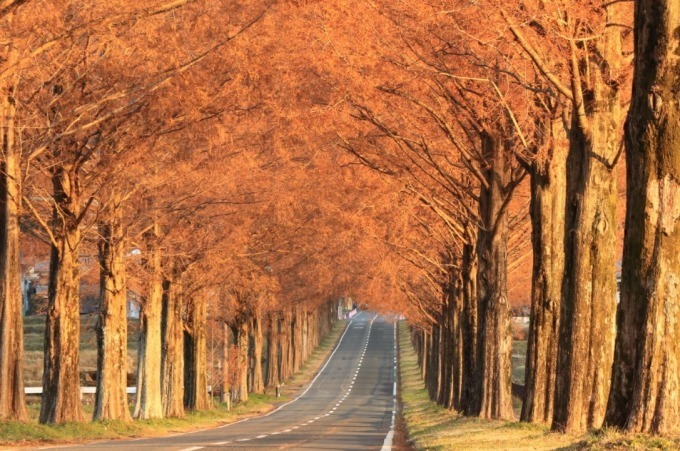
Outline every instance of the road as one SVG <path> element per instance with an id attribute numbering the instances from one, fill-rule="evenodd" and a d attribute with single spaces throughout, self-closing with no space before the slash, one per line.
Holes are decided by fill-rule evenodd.
<path id="1" fill-rule="evenodd" d="M 376 449 L 389 449 L 393 434 L 396 409 L 396 329 L 394 323 L 372 313 L 362 312 L 352 319 L 333 352 L 312 381 L 303 389 L 298 397 L 267 414 L 208 430 L 159 438 L 108 441 L 88 444 L 77 448 L 97 450 L 116 448 L 158 450 L 196 451 L 202 449 L 323 449 L 327 450 Z"/>

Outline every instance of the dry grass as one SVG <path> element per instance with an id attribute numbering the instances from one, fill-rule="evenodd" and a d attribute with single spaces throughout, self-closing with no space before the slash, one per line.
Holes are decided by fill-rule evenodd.
<path id="1" fill-rule="evenodd" d="M 400 358 L 399 362 L 402 409 L 410 444 L 416 449 L 439 450 L 544 450 L 561 449 L 565 450 L 596 449 L 680 449 L 680 438 L 665 438 L 642 435 L 623 434 L 612 430 L 603 430 L 581 436 L 566 435 L 550 432 L 547 426 L 543 426 L 517 422 L 493 421 L 461 416 L 454 412 L 443 408 L 430 401 L 421 379 L 415 352 L 409 339 L 408 329 L 405 320 L 399 323 L 399 340 Z"/>
<path id="2" fill-rule="evenodd" d="M 24 378 L 25 386 L 30 387 L 41 386 L 42 382 L 45 316 L 43 315 L 24 317 L 24 350 L 25 354 L 24 365 Z M 97 354 L 96 334 L 95 327 L 97 319 L 97 315 L 82 315 L 81 320 L 80 353 L 80 371 L 91 371 L 96 370 Z M 133 374 L 136 370 L 138 329 L 139 325 L 138 320 L 128 319 L 128 371 Z"/>

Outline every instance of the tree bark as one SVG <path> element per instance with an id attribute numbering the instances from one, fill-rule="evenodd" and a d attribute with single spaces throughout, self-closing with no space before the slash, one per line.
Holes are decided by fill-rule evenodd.
<path id="1" fill-rule="evenodd" d="M 276 388 L 280 383 L 279 367 L 280 355 L 280 350 L 281 346 L 280 341 L 280 333 L 278 329 L 279 320 L 277 318 L 278 315 L 272 314 L 269 315 L 269 326 L 267 330 L 267 340 L 268 344 L 267 349 L 267 369 L 266 388 Z"/>
<path id="2" fill-rule="evenodd" d="M 449 389 L 447 406 L 457 411 L 462 412 L 462 401 L 464 386 L 463 376 L 465 362 L 464 362 L 462 317 L 463 313 L 463 293 L 462 289 L 463 283 L 460 272 L 456 271 L 456 275 L 453 281 L 453 285 L 451 291 L 448 314 L 450 334 L 449 352 L 450 358 L 450 368 L 448 377 Z"/>
<path id="3" fill-rule="evenodd" d="M 621 297 L 617 321 L 618 326 L 612 387 L 608 403 L 606 423 L 636 432 L 672 434 L 680 430 L 680 227 L 680 106 L 677 101 L 680 94 L 680 4 L 674 0 L 636 0 L 634 28 L 635 42 L 635 59 L 632 101 L 625 128 L 625 139 L 627 162 L 627 204 L 622 277 Z"/>
<path id="4" fill-rule="evenodd" d="M 507 296 L 507 213 L 505 205 L 510 178 L 510 167 L 504 143 L 499 136 L 482 133 L 482 150 L 489 167 L 484 174 L 489 188 L 481 188 L 479 207 L 481 223 L 476 247 L 479 269 L 477 275 L 478 313 L 477 381 L 479 393 L 479 404 L 476 410 L 481 418 L 505 419 L 510 420 L 514 418 L 511 396 L 511 345 L 509 307 Z"/>
<path id="5" fill-rule="evenodd" d="M 161 392 L 161 318 L 163 306 L 163 280 L 161 264 L 161 252 L 158 240 L 159 228 L 156 222 L 151 231 L 146 234 L 145 239 L 147 243 L 147 257 L 146 264 L 149 274 L 148 295 L 142 306 L 140 321 L 140 332 L 138 350 L 137 394 L 134 412 L 134 417 L 140 419 L 162 418 L 163 414 L 163 406 Z"/>
<path id="6" fill-rule="evenodd" d="M 80 398 L 79 359 L 80 326 L 79 303 L 79 278 L 78 245 L 80 241 L 80 233 L 78 225 L 78 215 L 80 211 L 80 196 L 77 172 L 68 167 L 56 168 L 52 178 L 55 204 L 53 226 L 54 243 L 51 248 L 48 293 L 48 308 L 46 320 L 44 354 L 43 389 L 39 422 L 44 423 L 60 423 L 83 420 Z"/>
<path id="7" fill-rule="evenodd" d="M 247 402 L 249 398 L 248 387 L 248 366 L 249 344 L 249 327 L 247 318 L 243 318 L 238 327 L 238 334 L 237 338 L 238 344 L 238 370 L 239 374 L 238 381 L 238 400 L 241 402 Z"/>
<path id="8" fill-rule="evenodd" d="M 262 350 L 263 346 L 262 325 L 262 319 L 259 307 L 254 313 L 252 318 L 253 328 L 252 332 L 253 338 L 253 364 L 252 393 L 260 394 L 264 393 L 264 382 L 262 368 Z"/>
<path id="9" fill-rule="evenodd" d="M 1 94 L 3 99 L 0 108 L 0 144 L 3 154 L 0 170 L 0 420 L 28 420 L 24 393 L 23 370 L 23 357 L 24 353 L 21 284 L 20 277 L 20 255 L 19 242 L 20 238 L 19 219 L 21 204 L 21 187 L 20 154 L 15 144 L 15 115 L 16 109 L 12 86 L 6 86 Z M 13 65 L 16 60 L 16 49 L 10 44 L 6 64 Z"/>
<path id="10" fill-rule="evenodd" d="M 477 365 L 478 319 L 477 296 L 477 263 L 476 254 L 472 244 L 476 234 L 470 230 L 472 226 L 466 225 L 466 231 L 470 237 L 469 241 L 463 245 L 461 271 L 463 298 L 461 327 L 462 353 L 462 385 L 460 405 L 460 411 L 467 415 L 475 415 L 479 402 L 475 381 Z"/>
<path id="11" fill-rule="evenodd" d="M 300 312 L 301 326 L 301 339 L 302 351 L 300 361 L 300 367 L 304 364 L 309 354 L 310 347 L 309 324 L 309 315 L 307 311 L 306 312 L 306 307 L 302 307 Z"/>
<path id="12" fill-rule="evenodd" d="M 420 360 L 421 379 L 426 382 L 427 378 L 428 364 L 429 359 L 428 358 L 429 352 L 428 348 L 429 340 L 429 333 L 427 330 L 423 329 L 421 333 L 421 352 L 419 356 Z"/>
<path id="13" fill-rule="evenodd" d="M 114 197 L 111 204 L 104 207 L 104 215 L 108 217 L 98 225 L 101 237 L 99 245 L 100 273 L 100 309 L 97 330 L 98 356 L 97 363 L 97 384 L 93 420 L 131 420 L 127 397 L 127 292 L 125 256 L 122 204 Z"/>
<path id="14" fill-rule="evenodd" d="M 288 310 L 284 310 L 279 320 L 280 324 L 281 338 L 280 337 L 281 349 L 281 357 L 279 369 L 279 379 L 281 383 L 285 381 L 292 375 L 292 359 L 293 361 L 291 345 L 291 327 L 292 329 L 291 320 L 291 312 Z"/>
<path id="15" fill-rule="evenodd" d="M 223 336 L 222 349 L 223 353 L 222 358 L 223 362 L 222 373 L 222 392 L 221 401 L 227 403 L 230 407 L 231 397 L 231 379 L 230 356 L 230 346 L 231 346 L 229 338 L 231 334 L 229 325 L 225 322 L 223 325 Z"/>
<path id="16" fill-rule="evenodd" d="M 531 215 L 533 259 L 531 313 L 528 337 L 525 376 L 525 398 L 522 406 L 521 421 L 543 423 L 548 423 L 552 421 L 557 358 L 558 330 L 564 268 L 564 220 L 566 193 L 566 159 L 568 148 L 564 139 L 559 139 L 564 133 L 564 127 L 557 121 L 549 121 L 543 128 L 543 133 L 550 141 L 536 156 L 531 172 Z"/>
<path id="17" fill-rule="evenodd" d="M 164 286 L 161 333 L 162 332 L 161 389 L 163 412 L 165 417 L 183 417 L 185 413 L 183 401 L 184 397 L 184 367 L 183 326 L 182 311 L 183 307 L 182 288 L 179 274 L 175 273 L 172 281 L 164 280 Z"/>
<path id="18" fill-rule="evenodd" d="M 291 349 L 293 356 L 293 361 L 292 374 L 296 373 L 301 368 L 303 360 L 302 329 L 303 329 L 302 322 L 302 310 L 299 305 L 294 307 L 293 311 L 292 328 L 292 344 Z"/>
<path id="19" fill-rule="evenodd" d="M 574 92 L 569 154 L 567 161 L 567 182 L 565 258 L 565 269 L 559 323 L 559 339 L 553 429 L 568 432 L 579 433 L 602 426 L 609 393 L 614 346 L 616 297 L 616 208 L 617 194 L 615 168 L 620 150 L 618 125 L 621 121 L 621 99 L 617 84 L 612 84 L 608 77 L 621 68 L 621 27 L 609 26 L 593 44 L 598 54 L 597 58 L 583 57 L 572 45 L 572 88 Z M 612 2 L 604 7 L 611 23 L 621 23 L 624 19 L 617 16 L 618 8 L 623 8 L 620 3 Z M 584 70 L 591 76 L 587 86 L 583 80 Z"/>
<path id="20" fill-rule="evenodd" d="M 184 353 L 184 367 L 185 371 L 184 378 L 184 407 L 188 410 L 205 410 L 210 407 L 207 388 L 207 348 L 206 335 L 207 307 L 205 298 L 198 294 L 192 298 L 189 306 L 185 328 Z"/>

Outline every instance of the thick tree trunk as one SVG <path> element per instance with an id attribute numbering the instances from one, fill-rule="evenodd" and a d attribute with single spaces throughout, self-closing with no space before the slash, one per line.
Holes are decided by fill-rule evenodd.
<path id="1" fill-rule="evenodd" d="M 173 281 L 164 280 L 164 287 L 162 317 L 162 329 L 161 392 L 164 417 L 183 417 L 185 413 L 183 401 L 184 397 L 184 365 L 183 326 L 182 311 L 183 307 L 182 290 L 180 279 L 181 275 L 176 274 Z"/>
<path id="2" fill-rule="evenodd" d="M 591 428 L 602 427 L 610 386 L 615 334 L 616 287 L 616 235 L 617 225 L 616 208 L 617 194 L 615 168 L 620 152 L 619 125 L 621 121 L 621 100 L 618 88 L 609 78 L 612 73 L 617 73 L 622 64 L 621 45 L 623 30 L 619 27 L 607 27 L 600 38 L 594 43 L 600 60 L 593 58 L 577 62 L 578 52 L 573 49 L 574 71 L 588 70 L 590 76 L 588 92 L 583 92 L 582 74 L 576 73 L 572 83 L 574 93 L 570 146 L 567 164 L 567 181 L 565 259 L 565 270 L 559 322 L 559 339 L 553 429 L 569 432 L 579 433 Z M 618 2 L 611 2 L 604 7 L 611 23 L 621 23 L 625 18 L 618 13 L 618 8 L 626 8 Z"/>
<path id="3" fill-rule="evenodd" d="M 475 382 L 477 363 L 478 322 L 477 295 L 477 263 L 476 254 L 472 245 L 475 235 L 467 225 L 466 230 L 471 239 L 463 245 L 461 269 L 462 287 L 462 316 L 461 320 L 462 360 L 462 385 L 460 406 L 459 410 L 467 415 L 475 415 L 479 404 L 479 394 Z"/>
<path id="4" fill-rule="evenodd" d="M 680 430 L 680 137 L 680 4 L 675 0 L 635 0 L 635 60 L 632 102 L 625 128 L 625 138 L 627 161 L 627 204 L 621 294 L 618 318 L 618 329 L 612 387 L 607 412 L 607 423 L 638 432 L 677 434 Z"/>
<path id="5" fill-rule="evenodd" d="M 263 346 L 262 325 L 262 318 L 259 309 L 257 309 L 254 314 L 252 319 L 253 327 L 252 333 L 253 337 L 253 364 L 252 393 L 259 394 L 264 393 L 264 382 L 262 368 L 262 350 Z"/>
<path id="6" fill-rule="evenodd" d="M 248 387 L 248 367 L 249 345 L 249 326 L 247 318 L 243 318 L 238 327 L 238 334 L 237 338 L 238 344 L 238 375 L 238 401 L 243 402 L 247 402 L 249 398 Z"/>
<path id="7" fill-rule="evenodd" d="M 184 394 L 184 407 L 188 410 L 207 410 L 210 406 L 207 388 L 207 350 L 206 335 L 207 307 L 205 298 L 199 295 L 193 297 L 189 306 L 185 329 L 184 354 L 185 358 L 184 367 L 185 371 L 184 380 L 185 385 Z"/>
<path id="8" fill-rule="evenodd" d="M 268 344 L 267 349 L 267 370 L 266 387 L 268 389 L 277 387 L 280 383 L 279 369 L 280 353 L 280 333 L 278 329 L 279 322 L 275 314 L 269 314 L 269 326 L 267 332 L 267 340 Z"/>
<path id="9" fill-rule="evenodd" d="M 78 215 L 80 211 L 80 201 L 77 174 L 67 168 L 60 168 L 55 171 L 53 178 L 55 208 L 53 233 L 55 241 L 51 249 L 48 294 L 48 309 L 46 319 L 44 355 L 43 388 L 40 416 L 40 423 L 60 423 L 83 420 L 80 398 L 79 359 L 80 326 L 79 303 L 79 278 L 78 245 L 80 241 L 80 233 L 78 225 Z"/>
<path id="10" fill-rule="evenodd" d="M 98 355 L 97 364 L 97 384 L 93 420 L 131 420 L 127 397 L 127 317 L 126 313 L 127 293 L 124 236 L 122 206 L 114 198 L 111 205 L 104 207 L 107 218 L 98 225 L 101 237 L 99 245 L 100 273 L 100 309 L 97 330 Z"/>
<path id="11" fill-rule="evenodd" d="M 596 63 L 592 63 L 594 100 L 586 105 L 585 113 L 576 104 L 572 122 L 567 170 L 566 236 L 565 243 L 565 270 L 559 324 L 559 338 L 553 428 L 562 431 L 578 433 L 591 428 L 599 428 L 603 421 L 609 392 L 614 345 L 616 297 L 616 210 L 617 192 L 614 168 L 619 150 L 619 136 L 617 127 L 620 113 L 619 93 L 608 86 Z M 604 34 L 604 58 L 615 68 L 615 62 L 620 56 L 620 30 L 609 29 Z"/>
<path id="12" fill-rule="evenodd" d="M 294 307 L 292 325 L 292 344 L 291 349 L 293 356 L 293 362 L 292 373 L 296 373 L 301 368 L 303 360 L 302 329 L 303 329 L 302 310 L 299 305 Z"/>
<path id="13" fill-rule="evenodd" d="M 15 145 L 15 103 L 13 97 L 12 87 L 5 87 L 7 91 L 0 93 L 2 102 L 0 106 L 0 144 L 2 151 L 2 161 L 0 169 L 0 420 L 27 420 L 27 414 L 24 394 L 23 371 L 23 332 L 19 242 L 20 238 L 19 220 L 21 193 L 20 155 Z M 13 64 L 16 60 L 16 51 L 12 46 L 9 51 L 8 64 Z"/>
<path id="14" fill-rule="evenodd" d="M 441 320 L 441 326 L 439 338 L 438 374 L 437 403 L 447 407 L 448 393 L 449 388 L 448 383 L 448 372 L 452 363 L 448 351 L 448 343 L 450 339 L 449 328 L 449 321 L 448 312 L 449 308 L 448 289 L 444 287 L 444 301 L 442 305 Z"/>
<path id="15" fill-rule="evenodd" d="M 291 324 L 291 313 L 289 310 L 285 310 L 280 317 L 280 326 L 281 336 L 280 340 L 281 348 L 281 357 L 279 371 L 279 379 L 281 383 L 285 381 L 292 375 L 292 362 L 293 360 L 291 344 L 292 339 L 291 334 L 292 325 Z"/>
<path id="16" fill-rule="evenodd" d="M 300 366 L 302 366 L 308 357 L 310 350 L 309 322 L 309 315 L 305 308 L 301 308 L 301 314 L 300 314 L 302 322 L 301 340 L 302 348 L 302 354 L 300 362 Z"/>
<path id="17" fill-rule="evenodd" d="M 489 166 L 485 175 L 488 187 L 481 189 L 479 210 L 482 226 L 478 231 L 477 254 L 479 269 L 477 274 L 478 306 L 478 345 L 477 380 L 480 398 L 477 412 L 482 418 L 513 419 L 511 392 L 511 345 L 509 307 L 507 295 L 507 212 L 505 205 L 510 178 L 510 168 L 504 144 L 500 137 L 482 134 L 482 149 Z"/>
<path id="18" fill-rule="evenodd" d="M 450 386 L 449 390 L 447 406 L 460 412 L 462 411 L 462 403 L 463 391 L 465 387 L 463 379 L 465 361 L 464 360 L 462 325 L 463 305 L 463 292 L 462 290 L 463 282 L 458 273 L 452 290 L 448 313 L 449 319 L 450 336 L 449 351 L 450 359 L 449 382 Z"/>
<path id="19" fill-rule="evenodd" d="M 149 274 L 148 295 L 142 306 L 141 313 L 138 352 L 137 393 L 134 414 L 134 418 L 143 419 L 162 418 L 163 414 L 163 406 L 161 392 L 161 321 L 163 298 L 163 280 L 161 264 L 161 252 L 158 242 L 159 225 L 155 224 L 152 231 L 146 235 L 147 247 L 147 257 L 146 264 Z"/>
<path id="20" fill-rule="evenodd" d="M 223 365 L 222 366 L 222 392 L 221 401 L 227 403 L 230 407 L 231 397 L 231 376 L 230 353 L 230 346 L 231 348 L 230 337 L 231 333 L 229 325 L 225 322 L 223 325 L 222 358 Z"/>
<path id="21" fill-rule="evenodd" d="M 616 306 L 615 249 L 616 218 L 615 213 L 616 195 L 615 178 L 608 167 L 588 155 L 599 154 L 587 141 L 585 136 L 581 136 L 583 141 L 574 143 L 576 148 L 570 151 L 569 176 L 580 177 L 577 181 L 571 182 L 566 227 L 572 232 L 566 235 L 565 278 L 563 284 L 563 301 L 560 313 L 558 356 L 553 427 L 558 430 L 574 433 L 600 427 L 604 416 L 609 389 L 614 340 L 614 315 Z"/>
<path id="22" fill-rule="evenodd" d="M 422 330 L 422 344 L 420 357 L 420 361 L 421 379 L 425 382 L 427 379 L 429 357 L 429 351 L 430 333 L 426 330 Z"/>
<path id="23" fill-rule="evenodd" d="M 525 377 L 525 398 L 522 406 L 521 421 L 547 423 L 552 422 L 555 380 L 556 374 L 558 330 L 564 268 L 564 220 L 566 193 L 566 158 L 568 149 L 564 139 L 559 139 L 560 130 L 565 130 L 560 124 L 551 122 L 546 128 L 545 136 L 552 137 L 552 144 L 538 153 L 531 172 L 531 210 L 533 261 L 531 314 L 528 338 Z"/>

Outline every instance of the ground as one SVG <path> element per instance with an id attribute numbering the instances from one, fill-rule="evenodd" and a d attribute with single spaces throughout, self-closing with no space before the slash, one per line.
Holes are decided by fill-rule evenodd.
<path id="1" fill-rule="evenodd" d="M 411 343 L 407 323 L 400 320 L 399 331 L 399 366 L 401 410 L 404 422 L 407 443 L 417 450 L 457 449 L 491 450 L 532 450 L 565 449 L 572 450 L 591 449 L 680 449 L 680 437 L 663 438 L 639 434 L 635 435 L 623 434 L 613 430 L 600 430 L 581 436 L 577 436 L 551 432 L 547 426 L 523 423 L 516 421 L 493 421 L 459 415 L 455 412 L 441 407 L 430 401 L 421 379 L 415 352 Z M 526 342 L 520 342 L 513 349 L 513 353 L 526 348 Z M 514 366 L 513 377 L 518 367 Z"/>

